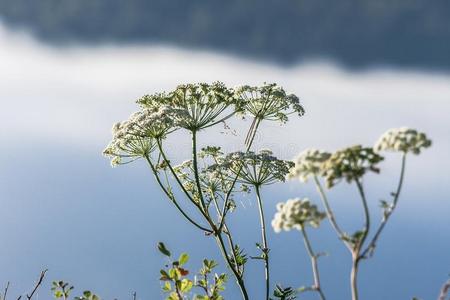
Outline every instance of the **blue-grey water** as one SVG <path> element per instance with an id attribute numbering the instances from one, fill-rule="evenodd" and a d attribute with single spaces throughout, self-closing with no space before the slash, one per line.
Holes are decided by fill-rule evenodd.
<path id="1" fill-rule="evenodd" d="M 382 237 L 375 256 L 361 265 L 360 282 L 361 298 L 366 300 L 391 299 L 435 299 L 442 284 L 450 272 L 450 139 L 450 123 L 448 116 L 450 105 L 450 75 L 386 69 L 352 73 L 330 63 L 315 62 L 286 69 L 206 52 L 192 52 L 164 47 L 48 48 L 32 40 L 26 34 L 0 29 L 0 241 L 0 284 L 11 282 L 10 292 L 17 295 L 30 289 L 40 270 L 48 267 L 48 279 L 37 299 L 49 299 L 49 281 L 56 279 L 71 281 L 78 289 L 92 289 L 107 299 L 131 299 L 131 292 L 137 291 L 139 299 L 162 299 L 158 278 L 164 260 L 154 246 L 162 240 L 176 253 L 187 251 L 193 256 L 188 268 L 198 270 L 202 257 L 216 258 L 225 269 L 214 242 L 184 221 L 157 188 L 149 171 L 142 162 L 112 169 L 100 153 L 109 140 L 111 124 L 128 116 L 135 108 L 133 101 L 143 94 L 170 88 L 181 82 L 222 80 L 229 84 L 277 82 L 301 97 L 308 114 L 285 125 L 266 124 L 257 138 L 257 147 L 271 147 L 279 157 L 290 158 L 308 146 L 332 150 L 353 143 L 371 144 L 388 128 L 407 125 L 426 131 L 434 141 L 433 147 L 408 161 L 406 182 L 399 206 Z M 350 257 L 325 221 L 319 230 L 310 230 L 314 249 L 330 253 L 319 260 L 324 290 L 329 299 L 349 299 L 348 284 Z M 293 286 L 311 284 L 310 266 L 299 232 L 275 234 L 269 230 L 274 281 Z M 257 254 L 253 243 L 260 241 L 255 200 L 250 196 L 238 202 L 238 210 L 231 216 L 230 225 L 242 247 L 251 255 Z M 375 221 L 379 220 L 378 201 L 394 189 L 399 166 L 398 157 L 389 154 L 381 176 L 369 176 L 364 183 L 367 187 Z M 361 222 L 361 208 L 353 186 L 342 185 L 329 195 L 341 222 L 347 228 L 356 228 Z M 307 196 L 314 201 L 318 201 L 313 187 L 294 181 L 265 188 L 264 195 L 268 219 L 273 216 L 276 203 L 290 198 Z M 247 123 L 233 124 L 239 135 L 201 134 L 202 143 L 220 144 L 227 150 L 237 150 L 242 140 Z M 262 263 L 251 261 L 246 272 L 252 299 L 262 299 Z M 188 136 L 180 135 L 169 141 L 171 156 L 180 161 L 187 158 Z M 226 299 L 239 299 L 234 281 L 230 278 L 225 295 Z M 315 294 L 304 294 L 301 299 L 317 299 Z"/>

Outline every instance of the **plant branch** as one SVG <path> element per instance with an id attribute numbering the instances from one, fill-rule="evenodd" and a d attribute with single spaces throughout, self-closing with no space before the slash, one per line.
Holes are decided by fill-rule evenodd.
<path id="1" fill-rule="evenodd" d="M 345 239 L 346 235 L 342 230 L 339 225 L 338 225 L 333 212 L 329 203 L 328 199 L 322 186 L 319 180 L 316 175 L 314 175 L 314 179 L 316 187 L 319 193 L 327 214 L 328 219 L 339 238 L 347 247 L 351 252 L 351 246 Z"/>
<path id="2" fill-rule="evenodd" d="M 10 282 L 8 281 L 4 290 L 3 296 L 1 298 L 0 296 L 0 300 L 6 300 L 7 295 L 10 284 Z"/>
<path id="3" fill-rule="evenodd" d="M 197 137 L 197 133 L 194 129 L 192 132 L 191 130 L 192 138 L 192 157 L 193 163 L 194 175 L 198 192 L 200 201 L 200 205 L 204 212 L 208 215 L 208 211 L 206 207 L 202 191 L 200 182 L 198 166 L 197 157 L 197 140 L 196 135 Z"/>
<path id="4" fill-rule="evenodd" d="M 195 226 L 203 231 L 210 233 L 212 233 L 212 231 L 200 225 L 189 216 L 187 214 L 180 206 L 176 200 L 174 195 L 165 188 L 158 175 L 158 173 L 155 167 L 148 156 L 145 156 L 146 160 L 150 167 L 154 175 L 156 180 L 165 194 L 172 202 L 175 206 L 186 219 Z"/>
<path id="5" fill-rule="evenodd" d="M 231 249 L 232 254 L 235 266 L 238 267 L 238 265 L 235 251 L 234 250 L 234 244 L 231 233 L 226 223 L 227 222 L 225 222 L 223 227 L 224 231 L 223 231 L 227 237 L 228 242 Z M 217 214 L 220 214 L 219 203 L 218 205 L 217 197 L 213 194 L 215 193 L 211 192 L 211 196 L 213 200 L 214 205 L 216 209 Z"/>
<path id="6" fill-rule="evenodd" d="M 27 299 L 27 300 L 31 300 L 34 295 L 39 287 L 40 287 L 45 277 L 47 271 L 48 271 L 47 269 L 43 271 L 40 274 L 39 278 L 34 287 L 31 293 L 26 295 Z"/>
<path id="7" fill-rule="evenodd" d="M 438 300 L 446 300 L 446 298 L 447 296 L 450 291 L 450 280 L 448 280 L 442 287 Z"/>
<path id="8" fill-rule="evenodd" d="M 360 252 L 363 245 L 368 235 L 370 228 L 370 215 L 368 206 L 367 201 L 363 187 L 361 183 L 358 179 L 354 179 L 359 192 L 363 206 L 364 212 L 365 223 L 361 235 L 355 243 L 354 247 L 352 251 L 352 267 L 350 281 L 351 282 L 352 300 L 358 300 L 359 298 L 357 281 L 358 277 L 359 265 L 361 258 Z"/>
<path id="9" fill-rule="evenodd" d="M 318 268 L 317 261 L 318 256 L 314 252 L 311 245 L 310 241 L 306 232 L 306 228 L 302 227 L 301 231 L 303 235 L 304 243 L 311 260 L 314 282 L 313 290 L 317 291 L 321 299 L 321 300 L 325 300 L 325 297 L 320 284 L 320 276 Z"/>
<path id="10" fill-rule="evenodd" d="M 221 251 L 222 255 L 224 258 L 229 268 L 230 268 L 234 275 L 237 281 L 237 283 L 240 289 L 242 296 L 244 300 L 249 300 L 249 296 L 248 296 L 244 282 L 241 276 L 238 271 L 233 265 L 227 253 L 223 240 L 221 233 L 219 232 L 215 237 Z"/>
<path id="11" fill-rule="evenodd" d="M 269 257 L 269 253 L 268 255 L 269 250 L 267 241 L 266 230 L 264 213 L 262 201 L 260 193 L 260 189 L 258 185 L 255 185 L 255 188 L 257 199 L 259 211 L 260 220 L 261 232 L 263 247 L 263 249 L 261 249 L 263 253 L 263 257 L 265 264 L 265 270 L 266 292 L 266 300 L 269 300 L 270 284 L 270 280 Z"/>
<path id="12" fill-rule="evenodd" d="M 361 183 L 358 179 L 355 180 L 361 199 L 363 205 L 365 222 L 363 230 L 361 239 L 358 241 L 357 246 L 358 252 L 359 252 L 367 237 L 370 230 L 370 215 L 368 206 L 367 201 L 363 187 Z"/>
<path id="13" fill-rule="evenodd" d="M 169 169 L 174 177 L 176 181 L 182 190 L 186 195 L 191 202 L 198 208 L 201 213 L 211 226 L 211 230 L 212 232 L 216 232 L 217 230 L 214 224 L 210 218 L 205 212 L 199 204 L 193 199 L 189 193 L 185 188 L 170 163 L 162 148 L 161 141 L 159 140 L 158 139 L 157 143 L 160 153 L 164 161 L 167 165 Z"/>
<path id="14" fill-rule="evenodd" d="M 392 204 L 388 211 L 386 211 L 383 219 L 371 240 L 365 250 L 361 252 L 361 257 L 367 258 L 367 255 L 372 256 L 378 240 L 380 235 L 397 205 L 398 201 L 401 191 L 404 179 L 405 170 L 406 164 L 406 153 L 402 153 L 402 159 L 401 168 L 399 180 Z"/>
<path id="15" fill-rule="evenodd" d="M 224 204 L 221 215 L 221 219 L 219 223 L 218 229 L 219 233 L 222 230 L 227 212 L 228 212 L 228 205 L 231 194 L 236 183 L 239 177 L 240 173 L 242 169 L 242 165 L 238 171 L 232 183 L 230 188 L 227 193 L 224 202 Z M 248 136 L 252 132 L 251 137 L 248 143 L 246 148 L 246 152 L 249 151 L 254 141 L 255 136 L 258 128 L 261 121 L 260 122 L 259 118 L 255 125 L 253 122 L 251 128 L 249 131 L 247 135 Z M 247 137 L 246 140 L 247 142 Z"/>

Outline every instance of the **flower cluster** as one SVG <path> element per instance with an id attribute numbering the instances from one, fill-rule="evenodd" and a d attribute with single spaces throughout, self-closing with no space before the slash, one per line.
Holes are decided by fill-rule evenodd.
<path id="1" fill-rule="evenodd" d="M 222 120 L 227 117 L 220 118 L 220 115 L 229 107 L 234 105 L 236 111 L 241 110 L 241 106 L 233 91 L 220 82 L 216 82 L 211 84 L 204 83 L 179 85 L 173 92 L 153 95 L 146 95 L 137 101 L 144 108 L 154 109 L 162 104 L 167 105 L 182 112 L 178 114 L 177 125 L 188 130 L 195 131 L 205 128 Z"/>
<path id="2" fill-rule="evenodd" d="M 360 145 L 349 147 L 338 151 L 331 155 L 329 159 L 324 163 L 322 176 L 325 178 L 327 186 L 330 188 L 337 184 L 341 179 L 345 179 L 347 182 L 351 182 L 360 178 L 368 171 L 372 171 L 378 173 L 379 171 L 377 164 L 383 160 L 384 158 L 375 152 L 374 149 L 368 147 L 364 147 Z"/>
<path id="3" fill-rule="evenodd" d="M 285 181 L 286 174 L 288 174 L 290 169 L 294 166 L 294 163 L 289 161 L 281 160 L 272 155 L 273 153 L 268 150 L 262 150 L 258 153 L 252 152 L 253 151 L 243 152 L 234 152 L 220 158 L 217 164 L 211 165 L 210 170 L 221 170 L 230 172 L 229 179 L 232 180 L 237 176 L 239 182 L 246 184 L 258 186 L 271 184 L 280 181 Z"/>
<path id="4" fill-rule="evenodd" d="M 112 158 L 111 162 L 113 166 L 135 160 L 135 159 L 147 156 L 152 152 L 155 147 L 157 139 L 162 138 L 168 133 L 175 129 L 175 125 L 173 116 L 177 114 L 169 106 L 162 106 L 156 111 L 145 109 L 132 114 L 128 120 L 114 124 L 112 131 L 113 139 L 102 153 L 106 156 Z M 122 158 L 128 158 L 128 161 L 123 162 Z"/>
<path id="5" fill-rule="evenodd" d="M 257 119 L 264 120 L 274 120 L 284 122 L 288 122 L 288 114 L 296 113 L 300 116 L 304 115 L 304 108 L 299 102 L 298 97 L 293 94 L 287 94 L 284 89 L 275 84 L 265 84 L 259 87 L 247 86 L 243 86 L 236 89 L 238 96 L 241 100 L 245 112 L 253 116 Z"/>
<path id="6" fill-rule="evenodd" d="M 315 149 L 307 149 L 299 154 L 294 161 L 295 165 L 290 171 L 288 175 L 289 179 L 295 178 L 299 178 L 301 182 L 306 182 L 310 176 L 320 175 L 322 171 L 324 163 L 330 158 L 331 154 L 327 152 Z"/>
<path id="7" fill-rule="evenodd" d="M 199 178 L 201 191 L 208 204 L 213 200 L 224 199 L 225 195 L 233 188 L 233 192 L 249 192 L 248 185 L 242 184 L 234 187 L 229 179 L 231 175 L 229 171 L 225 169 L 206 166 L 199 170 Z M 200 195 L 195 180 L 193 164 L 192 160 L 187 160 L 174 167 L 174 170 L 181 181 L 184 187 L 192 196 L 194 200 L 198 202 L 200 199 Z M 203 148 L 199 153 L 198 157 L 203 160 L 203 165 L 208 165 L 208 163 L 216 163 L 223 154 L 219 147 L 210 147 Z M 231 202 L 233 197 L 230 194 Z"/>
<path id="8" fill-rule="evenodd" d="M 407 152 L 411 152 L 415 154 L 420 154 L 422 149 L 430 147 L 432 142 L 425 134 L 414 129 L 411 129 L 406 127 L 402 127 L 389 130 L 382 135 L 377 142 L 374 147 L 376 151 L 395 151 L 407 153 Z"/>
<path id="9" fill-rule="evenodd" d="M 317 228 L 320 224 L 321 220 L 325 218 L 326 214 L 319 211 L 316 205 L 310 203 L 310 202 L 307 198 L 303 199 L 296 198 L 294 199 L 290 199 L 283 203 L 277 203 L 277 210 L 271 223 L 274 231 L 278 233 L 282 231 L 289 231 L 293 228 L 301 230 L 308 225 L 312 227 Z"/>

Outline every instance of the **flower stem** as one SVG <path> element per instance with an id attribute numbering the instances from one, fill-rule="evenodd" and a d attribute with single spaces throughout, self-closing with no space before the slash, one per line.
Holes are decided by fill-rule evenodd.
<path id="1" fill-rule="evenodd" d="M 358 291 L 357 281 L 358 277 L 359 263 L 361 259 L 361 249 L 369 233 L 370 227 L 370 215 L 368 206 L 367 201 L 363 187 L 360 181 L 356 178 L 355 182 L 357 186 L 361 199 L 363 206 L 364 211 L 365 223 L 362 231 L 361 232 L 362 236 L 357 240 L 352 251 L 352 266 L 350 282 L 351 281 L 352 300 L 358 300 L 359 296 Z"/>
<path id="2" fill-rule="evenodd" d="M 205 213 L 205 214 L 209 215 L 205 203 L 201 187 L 199 176 L 198 166 L 197 157 L 197 140 L 196 135 L 197 137 L 197 131 L 193 130 L 192 132 L 191 130 L 192 136 L 192 153 L 193 165 L 194 175 L 196 183 L 198 194 L 199 194 L 201 210 L 202 208 Z"/>
<path id="3" fill-rule="evenodd" d="M 192 224 L 201 230 L 207 232 L 212 233 L 212 231 L 200 225 L 189 216 L 187 214 L 180 206 L 173 195 L 173 194 L 168 191 L 162 183 L 159 177 L 156 169 L 148 156 L 145 157 L 145 158 L 151 169 L 154 175 L 157 182 L 160 186 L 163 191 L 169 199 L 186 219 Z"/>
<path id="4" fill-rule="evenodd" d="M 358 259 L 359 254 L 355 252 L 353 252 L 352 255 L 352 266 L 350 278 L 351 286 L 352 300 L 358 300 L 359 296 L 358 295 L 358 290 L 357 281 L 359 265 L 359 257 Z"/>
<path id="5" fill-rule="evenodd" d="M 214 232 L 216 229 L 214 222 L 209 217 L 198 203 L 193 199 L 189 193 L 185 188 L 179 177 L 177 175 L 166 155 L 164 152 L 160 141 L 158 141 L 157 144 L 161 155 L 164 161 L 167 165 L 169 169 L 174 177 L 176 181 L 189 200 L 195 205 L 204 217 L 208 222 L 211 227 L 211 230 Z"/>
<path id="6" fill-rule="evenodd" d="M 241 169 L 240 168 L 234 179 L 226 195 L 221 215 L 221 219 L 218 226 L 219 232 L 223 228 L 225 217 L 228 211 L 228 205 L 231 194 L 236 183 L 239 177 L 239 175 L 241 171 Z M 252 123 L 252 128 L 248 131 L 247 135 L 246 140 L 247 147 L 246 148 L 246 152 L 249 151 L 254 141 L 258 127 L 259 127 L 261 120 L 257 119 L 256 123 Z"/>
<path id="7" fill-rule="evenodd" d="M 216 236 L 216 240 L 223 256 L 229 268 L 230 268 L 234 275 L 241 292 L 243 300 L 249 300 L 249 299 L 243 279 L 236 268 L 234 266 L 227 253 L 226 249 L 221 233 L 219 232 Z"/>
<path id="8" fill-rule="evenodd" d="M 325 297 L 320 284 L 320 276 L 317 263 L 317 258 L 318 258 L 317 254 L 315 254 L 313 250 L 305 228 L 303 226 L 301 230 L 301 231 L 303 235 L 304 243 L 311 260 L 312 270 L 313 271 L 314 283 L 313 290 L 317 291 L 319 295 L 321 300 L 325 300 Z"/>
<path id="9" fill-rule="evenodd" d="M 326 211 L 328 219 L 330 222 L 333 228 L 337 234 L 340 240 L 346 245 L 349 250 L 351 250 L 351 248 L 349 244 L 345 239 L 345 234 L 337 223 L 333 212 L 329 203 L 328 199 L 322 186 L 319 180 L 316 175 L 314 175 L 314 179 L 316 187 L 319 193 Z"/>
<path id="10" fill-rule="evenodd" d="M 268 254 L 269 250 L 267 241 L 266 230 L 264 213 L 262 201 L 260 193 L 260 189 L 258 185 L 255 185 L 255 190 L 256 192 L 259 211 L 261 230 L 262 242 L 263 250 L 262 248 L 263 253 L 263 257 L 265 264 L 265 270 L 266 292 L 266 300 L 269 300 L 270 282 L 269 256 Z"/>
<path id="11" fill-rule="evenodd" d="M 387 222 L 395 209 L 396 208 L 401 191 L 404 179 L 406 163 L 406 153 L 402 153 L 402 160 L 399 180 L 392 204 L 389 210 L 385 215 L 369 244 L 361 254 L 362 259 L 372 255 L 375 248 L 378 240 Z"/>

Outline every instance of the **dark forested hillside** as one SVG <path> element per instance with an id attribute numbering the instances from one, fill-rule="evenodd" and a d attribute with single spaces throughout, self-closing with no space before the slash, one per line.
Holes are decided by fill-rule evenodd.
<path id="1" fill-rule="evenodd" d="M 115 41 L 120 42 L 162 42 L 191 47 L 205 47 L 285 63 L 290 63 L 313 56 L 329 57 L 353 67 L 361 67 L 374 64 L 383 64 L 442 69 L 450 69 L 450 0 L 444 0 L 38 0 L 0 0 L 0 18 L 9 25 L 24 26 L 30 29 L 41 38 L 50 42 L 74 41 L 96 43 Z"/>

